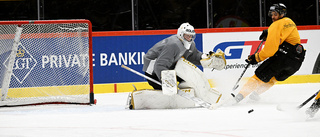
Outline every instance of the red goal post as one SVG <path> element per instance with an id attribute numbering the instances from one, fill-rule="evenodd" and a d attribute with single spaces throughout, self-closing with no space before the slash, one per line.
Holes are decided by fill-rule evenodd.
<path id="1" fill-rule="evenodd" d="M 92 42 L 92 26 L 90 20 L 34 20 L 30 21 L 0 21 L 0 89 L 1 95 L 0 106 L 15 106 L 35 104 L 61 103 L 82 104 L 95 104 L 93 89 Z"/>

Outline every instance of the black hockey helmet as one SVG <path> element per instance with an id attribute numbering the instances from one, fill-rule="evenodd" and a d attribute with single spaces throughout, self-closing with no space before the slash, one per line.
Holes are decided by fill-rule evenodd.
<path id="1" fill-rule="evenodd" d="M 286 6 L 284 4 L 280 3 L 276 4 L 273 4 L 270 8 L 268 15 L 270 18 L 272 16 L 271 12 L 276 11 L 278 13 L 280 14 L 278 15 L 284 14 L 284 16 L 286 16 L 287 10 Z"/>

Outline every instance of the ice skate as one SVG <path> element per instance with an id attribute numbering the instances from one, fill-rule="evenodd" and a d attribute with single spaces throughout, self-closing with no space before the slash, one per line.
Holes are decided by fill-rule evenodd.
<path id="1" fill-rule="evenodd" d="M 309 118 L 313 118 L 315 114 L 319 111 L 320 105 L 320 100 L 319 99 L 315 100 L 315 101 L 306 111 L 306 113 Z"/>
<path id="2" fill-rule="evenodd" d="M 253 91 L 249 97 L 250 99 L 255 101 L 259 101 L 261 98 L 258 93 L 254 92 Z"/>
<path id="3" fill-rule="evenodd" d="M 226 102 L 225 101 L 224 106 L 230 106 L 238 104 L 243 98 L 243 95 L 242 94 L 238 94 L 234 97 L 231 95 L 227 97 L 226 96 L 226 100 L 225 98 Z"/>

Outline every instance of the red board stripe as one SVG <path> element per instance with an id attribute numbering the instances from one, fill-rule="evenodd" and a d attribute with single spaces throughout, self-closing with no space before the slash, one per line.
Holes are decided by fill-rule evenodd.
<path id="1" fill-rule="evenodd" d="M 117 84 L 115 82 L 114 87 L 114 93 L 117 93 Z"/>

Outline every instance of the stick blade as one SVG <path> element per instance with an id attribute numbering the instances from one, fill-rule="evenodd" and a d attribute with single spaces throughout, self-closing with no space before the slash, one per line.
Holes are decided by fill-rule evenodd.
<path id="1" fill-rule="evenodd" d="M 237 83 L 233 88 L 232 90 L 235 91 L 239 86 Z"/>

